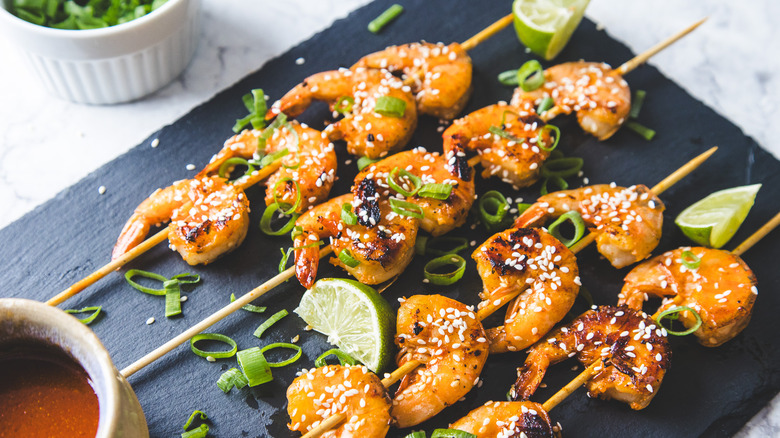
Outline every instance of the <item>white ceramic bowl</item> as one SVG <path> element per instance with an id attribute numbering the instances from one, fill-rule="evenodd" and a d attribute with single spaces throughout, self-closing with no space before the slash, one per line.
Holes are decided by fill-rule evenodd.
<path id="1" fill-rule="evenodd" d="M 36 25 L 22 20 L 6 10 L 11 0 L 1 0 L 3 6 L 0 10 L 0 31 L 20 52 L 46 89 L 56 95 L 73 102 L 95 104 L 111 104 L 134 100 L 158 90 L 179 75 L 188 64 L 195 49 L 199 33 L 199 17 L 201 0 L 170 0 L 155 11 L 132 21 L 107 28 L 84 30 L 63 30 Z"/>

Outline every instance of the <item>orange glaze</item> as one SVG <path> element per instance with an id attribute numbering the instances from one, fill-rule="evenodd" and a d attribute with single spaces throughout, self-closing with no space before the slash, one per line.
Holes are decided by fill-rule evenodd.
<path id="1" fill-rule="evenodd" d="M 50 347 L 13 345 L 13 347 L 5 346 L 0 353 L 0 413 L 0 437 L 50 438 L 61 437 L 94 437 L 97 431 L 99 414 L 98 400 L 86 372 L 67 355 Z"/>

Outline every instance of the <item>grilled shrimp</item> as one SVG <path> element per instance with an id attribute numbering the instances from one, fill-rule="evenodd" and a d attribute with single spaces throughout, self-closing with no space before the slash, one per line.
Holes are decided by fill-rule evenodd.
<path id="1" fill-rule="evenodd" d="M 401 73 L 405 84 L 410 84 L 412 92 L 416 96 L 418 112 L 444 119 L 452 119 L 464 109 L 472 90 L 472 62 L 465 50 L 457 42 L 448 45 L 423 42 L 388 47 L 384 50 L 367 55 L 358 61 L 353 68 L 362 68 L 385 69 L 395 74 Z"/>
<path id="2" fill-rule="evenodd" d="M 290 91 L 278 101 L 273 104 L 266 117 L 271 118 L 282 112 L 291 117 L 297 117 L 315 100 L 328 101 L 333 111 L 338 106 L 343 108 L 344 118 L 328 126 L 324 131 L 330 140 L 346 140 L 348 153 L 371 158 L 383 157 L 404 147 L 411 137 L 417 125 L 417 112 L 413 95 L 401 81 L 388 72 L 372 69 L 358 68 L 353 70 L 343 69 L 318 73 L 309 77 Z M 401 100 L 406 106 L 402 117 L 383 115 L 375 112 L 377 100 L 383 97 L 388 97 Z M 346 102 L 345 98 L 352 98 L 354 102 Z"/>
<path id="3" fill-rule="evenodd" d="M 359 224 L 349 225 L 342 220 L 342 207 L 346 204 L 355 202 L 354 195 L 347 194 L 332 199 L 315 207 L 299 217 L 295 224 L 303 230 L 294 238 L 296 274 L 301 284 L 308 289 L 314 284 L 319 264 L 319 248 L 315 243 L 322 239 L 330 237 L 330 244 L 337 256 L 346 251 L 346 255 L 330 260 L 334 265 L 342 267 L 363 284 L 379 284 L 401 273 L 411 261 L 419 223 L 417 219 L 397 214 L 392 211 L 387 201 L 378 202 L 381 220 L 377 226 L 369 228 Z M 347 255 L 358 262 L 351 267 L 341 259 Z"/>
<path id="4" fill-rule="evenodd" d="M 472 257 L 477 262 L 477 269 L 483 281 L 483 291 L 479 294 L 484 303 L 491 302 L 506 295 L 523 291 L 510 304 L 506 314 L 504 325 L 487 331 L 491 353 L 521 350 L 536 342 L 564 317 L 573 304 L 579 291 L 580 283 L 576 258 L 568 248 L 544 230 L 527 228 L 505 230 L 491 237 L 473 252 Z"/>
<path id="5" fill-rule="evenodd" d="M 484 405 L 473 410 L 462 418 L 451 424 L 450 428 L 470 433 L 479 438 L 552 438 L 560 436 L 560 427 L 552 425 L 549 415 L 540 404 L 528 401 L 500 402 L 488 401 Z"/>
<path id="6" fill-rule="evenodd" d="M 537 106 L 545 97 L 551 97 L 555 105 L 541 116 L 545 120 L 549 120 L 559 114 L 569 114 L 573 111 L 576 112 L 579 124 L 584 130 L 601 140 L 606 140 L 614 134 L 628 117 L 631 105 L 631 95 L 628 85 L 623 78 L 606 64 L 579 61 L 559 64 L 544 70 L 545 84 L 534 91 L 527 92 L 518 87 L 513 96 L 512 105 L 519 106 L 527 102 Z"/>
<path id="7" fill-rule="evenodd" d="M 619 304 L 626 304 L 633 309 L 640 310 L 648 296 L 664 297 L 663 305 L 658 309 L 658 313 L 677 306 L 687 306 L 697 311 L 702 318 L 702 325 L 694 333 L 703 346 L 716 347 L 733 338 L 744 329 L 750 320 L 757 293 L 756 279 L 753 273 L 740 257 L 725 251 L 700 247 L 693 248 L 680 248 L 655 257 L 637 266 L 626 276 L 624 286 L 619 297 Z M 690 268 L 683 263 L 683 254 L 688 251 L 700 260 L 698 267 Z M 680 319 L 687 328 L 691 328 L 697 321 L 690 312 L 681 312 Z"/>
<path id="8" fill-rule="evenodd" d="M 307 432 L 316 427 L 325 419 L 336 414 L 345 414 L 347 420 L 336 428 L 321 435 L 329 438 L 348 437 L 382 438 L 386 436 L 391 422 L 390 409 L 391 405 L 389 396 L 380 379 L 364 366 L 350 366 L 329 365 L 305 371 L 293 381 L 287 391 L 288 404 L 287 408 L 291 421 L 287 427 L 293 431 Z"/>
<path id="9" fill-rule="evenodd" d="M 125 225 L 112 251 L 112 259 L 116 259 L 142 242 L 152 226 L 172 220 L 169 226 L 169 242 L 172 249 L 179 252 L 185 261 L 191 265 L 208 264 L 216 258 L 240 245 L 247 233 L 249 222 L 249 203 L 242 189 L 226 183 L 224 179 L 217 177 L 205 177 L 178 181 L 170 186 L 155 191 L 137 207 L 134 213 Z"/>
<path id="10" fill-rule="evenodd" d="M 396 359 L 399 366 L 411 360 L 418 360 L 424 364 L 403 377 L 394 397 L 391 413 L 400 428 L 410 427 L 430 418 L 465 395 L 476 383 L 487 358 L 488 346 L 485 333 L 474 312 L 462 303 L 440 295 L 415 295 L 403 301 L 398 312 L 396 344 L 400 350 Z"/>
<path id="11" fill-rule="evenodd" d="M 671 363 L 671 352 L 665 330 L 661 328 L 643 312 L 633 310 L 625 306 L 601 306 L 594 310 L 589 310 L 569 324 L 556 330 L 531 348 L 523 366 L 518 369 L 518 379 L 509 392 L 513 400 L 526 400 L 534 393 L 540 384 L 549 365 L 557 363 L 575 355 L 584 366 L 589 366 L 596 361 L 602 361 L 596 373 L 587 383 L 588 393 L 591 397 L 599 396 L 604 399 L 614 399 L 628 403 L 633 410 L 644 409 L 656 394 Z"/>
<path id="12" fill-rule="evenodd" d="M 460 169 L 455 163 L 459 160 L 465 161 L 465 157 L 452 157 L 448 159 L 437 153 L 429 153 L 421 147 L 413 150 L 400 152 L 364 168 L 357 176 L 352 189 L 356 199 L 361 200 L 355 209 L 366 214 L 357 214 L 361 224 L 368 226 L 379 223 L 379 210 L 375 207 L 380 198 L 398 197 L 419 206 L 422 210 L 423 217 L 420 222 L 420 227 L 435 236 L 442 235 L 464 224 L 474 199 L 475 191 L 473 179 L 469 178 L 464 180 L 460 176 Z M 444 184 L 452 187 L 448 198 L 442 200 L 422 196 L 418 193 L 406 198 L 390 186 L 388 180 L 391 173 L 396 172 L 396 168 L 407 172 L 420 179 L 420 184 Z M 409 180 L 396 174 L 392 178 L 403 190 L 410 191 Z"/>
<path id="13" fill-rule="evenodd" d="M 262 130 L 245 130 L 227 140 L 223 148 L 197 176 L 215 175 L 224 162 L 231 158 L 238 157 L 248 159 L 258 156 L 258 152 L 269 154 L 278 153 L 286 150 L 287 154 L 280 158 L 283 166 L 268 178 L 265 199 L 266 206 L 272 204 L 277 200 L 293 206 L 297 198 L 296 187 L 300 189 L 301 202 L 295 212 L 300 213 L 327 199 L 336 176 L 337 158 L 333 144 L 323 137 L 320 132 L 296 121 L 291 121 L 278 129 L 267 139 L 264 151 L 258 151 L 258 139 L 262 134 Z"/>
<path id="14" fill-rule="evenodd" d="M 505 104 L 505 102 L 485 107 L 455 121 L 443 134 L 444 151 L 454 153 L 460 150 L 476 151 L 479 155 L 483 169 L 482 178 L 496 176 L 518 188 L 531 185 L 539 179 L 542 163 L 550 156 L 550 151 L 545 149 L 553 144 L 554 140 L 549 130 L 541 130 L 546 124 L 536 115 Z M 500 135 L 492 132 L 491 128 L 501 129 L 505 134 Z M 542 148 L 537 144 L 540 133 L 544 143 Z"/>
<path id="15" fill-rule="evenodd" d="M 664 205 L 645 185 L 638 185 L 625 188 L 612 185 L 594 185 L 571 190 L 558 191 L 541 197 L 515 220 L 514 227 L 542 226 L 548 218 L 559 216 L 571 210 L 578 211 L 591 233 L 595 233 L 598 251 L 607 258 L 614 267 L 621 268 L 644 259 L 649 256 L 660 240 L 662 228 Z"/>

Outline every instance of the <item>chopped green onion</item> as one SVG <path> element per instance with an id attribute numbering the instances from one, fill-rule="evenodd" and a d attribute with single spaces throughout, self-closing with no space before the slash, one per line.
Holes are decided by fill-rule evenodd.
<path id="1" fill-rule="evenodd" d="M 394 4 L 391 6 L 368 24 L 368 30 L 375 34 L 381 31 L 388 23 L 394 19 L 403 12 L 404 8 L 398 4 Z"/>
<path id="2" fill-rule="evenodd" d="M 339 252 L 338 256 L 339 260 L 347 266 L 351 268 L 355 268 L 360 264 L 359 260 L 355 259 L 350 249 L 344 249 Z"/>
<path id="3" fill-rule="evenodd" d="M 556 175 L 547 177 L 543 181 L 540 190 L 541 195 L 546 195 L 549 193 L 548 188 L 548 182 L 552 181 L 555 183 L 559 190 L 566 190 L 569 186 L 567 182 L 561 177 Z"/>
<path id="4" fill-rule="evenodd" d="M 200 281 L 200 275 L 185 273 L 176 275 L 169 279 L 161 275 L 151 272 L 134 269 L 126 272 L 125 277 L 126 281 L 134 288 L 145 293 L 158 296 L 165 296 L 165 317 L 171 317 L 181 314 L 180 284 L 193 284 Z M 163 282 L 163 289 L 155 289 L 143 286 L 132 280 L 134 276 L 138 276 Z"/>
<path id="5" fill-rule="evenodd" d="M 294 355 L 287 359 L 279 362 L 268 362 L 268 365 L 273 368 L 274 367 L 280 367 L 288 365 L 293 363 L 299 359 L 302 354 L 302 350 L 300 346 L 294 344 L 288 343 L 273 343 L 266 346 L 261 349 L 261 353 L 265 353 L 270 350 L 280 348 L 295 350 L 296 352 Z"/>
<path id="6" fill-rule="evenodd" d="M 419 431 L 415 431 L 410 433 L 403 438 L 427 438 L 426 432 L 421 430 Z"/>
<path id="7" fill-rule="evenodd" d="M 655 321 L 671 335 L 678 336 L 686 336 L 698 330 L 702 323 L 701 317 L 697 311 L 687 306 L 676 306 L 665 311 L 658 315 Z M 684 331 L 675 331 L 662 325 L 662 319 L 677 320 L 683 311 L 688 311 L 693 314 L 696 320 L 696 324 L 692 327 Z"/>
<path id="8" fill-rule="evenodd" d="M 565 158 L 548 159 L 542 166 L 541 171 L 541 177 L 553 177 L 555 176 L 565 178 L 576 175 L 582 168 L 584 164 L 584 159 L 577 157 L 567 157 Z"/>
<path id="9" fill-rule="evenodd" d="M 384 116 L 400 118 L 405 115 L 406 102 L 402 99 L 390 96 L 380 96 L 376 101 L 374 112 Z"/>
<path id="10" fill-rule="evenodd" d="M 562 215 L 548 227 L 548 232 L 566 246 L 569 247 L 573 246 L 576 242 L 580 240 L 584 234 L 585 230 L 585 224 L 579 212 L 572 210 Z M 558 227 L 566 221 L 570 221 L 575 228 L 574 236 L 570 239 L 565 238 L 560 234 Z"/>
<path id="11" fill-rule="evenodd" d="M 506 215 L 510 208 L 509 204 L 503 194 L 495 190 L 491 190 L 480 196 L 477 202 L 477 212 L 480 219 L 489 231 L 496 231 L 503 227 Z"/>
<path id="12" fill-rule="evenodd" d="M 342 205 L 341 212 L 341 221 L 348 225 L 353 225 L 357 224 L 357 218 L 356 214 L 352 211 L 352 207 L 351 203 L 346 203 Z"/>
<path id="13" fill-rule="evenodd" d="M 288 315 L 288 313 L 284 308 L 270 317 L 265 321 L 257 328 L 253 334 L 256 338 L 261 338 L 262 334 L 275 323 L 284 317 Z"/>
<path id="14" fill-rule="evenodd" d="M 541 115 L 554 106 L 554 101 L 551 97 L 547 96 L 540 102 L 540 103 L 536 110 L 537 115 Z"/>
<path id="15" fill-rule="evenodd" d="M 174 279 L 163 282 L 163 286 L 165 291 L 165 316 L 168 318 L 182 314 L 181 313 L 181 303 L 180 284 L 179 280 Z"/>
<path id="16" fill-rule="evenodd" d="M 459 237 L 443 236 L 430 239 L 426 236 L 418 236 L 417 242 L 415 244 L 415 252 L 420 255 L 429 255 L 442 256 L 450 254 L 456 254 L 463 250 L 468 248 L 469 244 L 467 239 L 463 237 Z"/>
<path id="17" fill-rule="evenodd" d="M 261 129 L 265 127 L 265 114 L 267 110 L 265 99 L 265 95 L 262 89 L 253 89 L 250 94 L 242 95 L 242 100 L 249 114 L 243 118 L 237 120 L 232 129 L 235 133 L 239 133 L 248 123 L 252 124 L 253 128 L 257 129 Z"/>
<path id="18" fill-rule="evenodd" d="M 195 419 L 195 418 L 199 416 L 200 420 L 203 421 L 208 419 L 208 417 L 204 412 L 199 410 L 195 410 L 190 416 L 187 421 L 183 426 L 183 430 L 187 430 Z"/>
<path id="19" fill-rule="evenodd" d="M 361 171 L 367 166 L 376 162 L 381 161 L 381 158 L 374 159 L 364 156 L 358 158 L 357 162 L 358 170 Z"/>
<path id="20" fill-rule="evenodd" d="M 560 137 L 560 129 L 554 125 L 546 124 L 540 129 L 536 139 L 537 146 L 541 149 L 547 152 L 551 152 L 557 147 Z M 554 131 L 554 141 L 552 146 L 548 147 L 545 145 L 543 135 L 547 131 Z"/>
<path id="21" fill-rule="evenodd" d="M 273 134 L 275 131 L 283 126 L 287 123 L 287 116 L 283 113 L 279 113 L 271 124 L 263 130 L 261 134 L 258 138 L 258 144 L 257 151 L 265 152 L 267 141 Z"/>
<path id="22" fill-rule="evenodd" d="M 289 215 L 297 210 L 300 205 L 302 201 L 302 197 L 299 183 L 291 178 L 289 177 L 284 177 L 275 183 L 272 189 L 274 203 L 280 205 L 279 211 L 284 215 Z M 296 199 L 294 204 L 289 208 L 285 210 L 280 207 L 283 205 L 288 205 L 279 201 L 277 195 L 277 187 L 281 184 L 285 184 L 288 182 L 292 182 L 294 186 L 296 194 Z"/>
<path id="23" fill-rule="evenodd" d="M 625 122 L 625 126 L 649 141 L 653 139 L 656 133 L 657 132 L 652 129 L 644 126 L 634 121 L 630 120 Z"/>
<path id="24" fill-rule="evenodd" d="M 427 263 L 424 268 L 424 275 L 432 284 L 439 285 L 450 285 L 458 281 L 463 275 L 465 271 L 466 263 L 462 257 L 456 254 L 449 254 L 434 259 Z M 432 272 L 436 269 L 450 265 L 454 266 L 455 270 L 442 274 Z"/>
<path id="25" fill-rule="evenodd" d="M 231 368 L 222 374 L 218 380 L 217 385 L 223 392 L 227 394 L 234 387 L 241 389 L 247 385 L 248 381 L 246 377 L 239 369 L 235 368 Z"/>
<path id="26" fill-rule="evenodd" d="M 228 178 L 228 174 L 227 170 L 232 167 L 242 165 L 247 167 L 247 169 L 241 177 L 244 177 L 252 174 L 256 170 L 254 166 L 247 160 L 243 158 L 238 157 L 234 157 L 229 159 L 222 163 L 218 169 L 218 176 L 222 178 Z"/>
<path id="27" fill-rule="evenodd" d="M 681 255 L 681 261 L 684 266 L 689 269 L 692 270 L 698 269 L 700 265 L 701 259 L 692 252 L 688 250 L 684 250 Z"/>
<path id="28" fill-rule="evenodd" d="M 286 252 L 283 248 L 280 248 L 281 253 L 282 257 L 278 266 L 278 270 L 280 274 L 281 273 L 286 270 L 286 268 L 287 262 L 290 256 L 293 251 L 293 247 L 289 247 Z"/>
<path id="29" fill-rule="evenodd" d="M 503 85 L 510 86 L 515 86 L 519 85 L 518 78 L 518 69 L 511 70 L 505 71 L 499 74 L 497 78 L 499 82 Z"/>
<path id="30" fill-rule="evenodd" d="M 349 96 L 343 96 L 339 98 L 334 106 L 334 111 L 339 112 L 337 113 L 343 114 L 347 113 L 351 111 L 354 105 L 355 101 L 353 97 Z"/>
<path id="31" fill-rule="evenodd" d="M 183 274 L 178 274 L 171 277 L 171 280 L 177 280 L 181 284 L 195 284 L 201 281 L 200 275 L 187 273 L 181 273 Z"/>
<path id="32" fill-rule="evenodd" d="M 515 205 L 518 211 L 518 214 L 522 214 L 524 212 L 533 205 L 529 203 L 519 203 Z"/>
<path id="33" fill-rule="evenodd" d="M 262 352 L 259 347 L 254 347 L 240 351 L 236 354 L 238 363 L 247 379 L 249 387 L 253 387 L 273 380 L 270 367 Z"/>
<path id="34" fill-rule="evenodd" d="M 201 357 L 208 358 L 209 356 L 218 359 L 231 357 L 237 353 L 237 343 L 230 337 L 217 333 L 202 333 L 194 336 L 190 339 L 190 343 L 192 352 Z M 195 344 L 202 340 L 208 340 L 221 342 L 229 345 L 232 349 L 225 351 L 205 351 L 196 347 Z"/>
<path id="35" fill-rule="evenodd" d="M 72 314 L 78 314 L 82 313 L 93 312 L 85 318 L 76 318 L 81 322 L 86 325 L 88 325 L 96 319 L 102 310 L 102 306 L 89 306 L 91 307 L 86 307 L 79 309 L 69 309 L 63 310 L 67 313 Z"/>
<path id="36" fill-rule="evenodd" d="M 288 220 L 282 227 L 277 230 L 274 230 L 271 225 L 274 213 L 282 207 L 277 203 L 273 203 L 267 207 L 263 214 L 259 225 L 262 232 L 268 235 L 278 236 L 288 233 L 292 230 L 299 215 L 296 213 L 290 215 Z"/>
<path id="37" fill-rule="evenodd" d="M 266 311 L 266 307 L 264 307 L 256 306 L 251 304 L 247 304 L 243 306 L 242 305 L 241 309 L 251 312 L 256 313 L 263 313 Z M 234 293 L 231 293 L 230 300 L 231 303 L 235 301 L 236 301 L 236 297 Z"/>
<path id="38" fill-rule="evenodd" d="M 155 289 L 143 286 L 132 280 L 133 277 L 137 276 L 157 280 L 163 283 L 169 279 L 161 275 L 147 271 L 132 269 L 125 272 L 125 279 L 132 287 L 142 292 L 153 295 L 162 296 L 167 292 L 163 289 Z"/>
<path id="39" fill-rule="evenodd" d="M 518 83 L 522 90 L 528 92 L 533 91 L 541 87 L 545 83 L 544 73 L 541 64 L 535 60 L 529 60 L 518 69 L 517 74 Z"/>
<path id="40" fill-rule="evenodd" d="M 181 438 L 205 438 L 209 431 L 209 426 L 206 424 L 202 424 L 194 429 L 185 432 L 181 434 Z"/>
<path id="41" fill-rule="evenodd" d="M 430 198 L 440 200 L 444 200 L 448 199 L 452 192 L 453 188 L 452 184 L 431 183 L 427 183 L 422 186 L 417 193 L 419 197 Z"/>
<path id="42" fill-rule="evenodd" d="M 497 135 L 501 137 L 517 143 L 522 143 L 522 140 L 508 132 L 503 129 L 496 126 L 490 126 L 487 130 L 491 133 Z"/>
<path id="43" fill-rule="evenodd" d="M 634 119 L 638 118 L 640 111 L 646 96 L 646 91 L 642 90 L 636 90 L 633 97 L 632 102 L 631 108 L 629 114 L 630 118 Z"/>
<path id="44" fill-rule="evenodd" d="M 330 356 L 335 356 L 339 361 L 340 365 L 347 365 L 352 366 L 358 364 L 358 361 L 348 354 L 339 349 L 330 349 L 319 356 L 314 362 L 315 367 L 319 368 L 328 365 L 326 359 Z"/>
<path id="45" fill-rule="evenodd" d="M 414 196 L 420 189 L 422 185 L 422 180 L 418 177 L 405 170 L 398 167 L 394 167 L 389 174 L 387 178 L 388 185 L 397 192 L 407 197 Z M 398 182 L 402 178 L 408 182 L 408 184 L 404 181 Z M 410 190 L 406 190 L 410 186 Z"/>
<path id="46" fill-rule="evenodd" d="M 473 434 L 461 430 L 453 429 L 435 429 L 432 433 L 431 438 L 477 438 L 477 436 Z"/>
<path id="47" fill-rule="evenodd" d="M 406 216 L 415 218 L 420 219 L 424 218 L 423 210 L 420 206 L 410 202 L 405 201 L 395 198 L 390 198 L 389 201 L 392 211 L 402 216 Z"/>
<path id="48" fill-rule="evenodd" d="M 289 149 L 285 148 L 278 151 L 268 155 L 265 155 L 260 161 L 261 167 L 265 167 L 280 159 L 285 156 L 289 154 Z"/>

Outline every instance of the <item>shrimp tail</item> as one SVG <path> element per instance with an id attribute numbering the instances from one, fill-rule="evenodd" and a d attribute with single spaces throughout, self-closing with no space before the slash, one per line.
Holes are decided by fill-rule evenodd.
<path id="1" fill-rule="evenodd" d="M 547 210 L 536 203 L 523 212 L 515 221 L 512 228 L 531 228 L 543 223 L 547 216 Z"/>
<path id="2" fill-rule="evenodd" d="M 294 244 L 296 248 L 294 252 L 295 256 L 295 266 L 296 276 L 299 281 L 306 289 L 310 289 L 313 285 L 317 274 L 319 263 L 319 249 L 317 245 L 306 247 L 309 244 L 318 240 L 318 236 L 305 230 L 304 233 L 296 237 Z M 316 239 L 310 240 L 309 236 L 314 236 Z"/>
<path id="3" fill-rule="evenodd" d="M 142 242 L 149 231 L 149 225 L 142 216 L 136 213 L 132 215 L 123 228 L 112 251 L 112 260 L 116 260 L 130 250 L 137 246 Z"/>
<path id="4" fill-rule="evenodd" d="M 538 355 L 536 360 L 531 360 L 530 356 L 523 366 L 517 369 L 518 379 L 511 387 L 508 395 L 512 401 L 522 401 L 529 400 L 541 383 L 550 364 L 548 358 L 543 355 Z"/>

